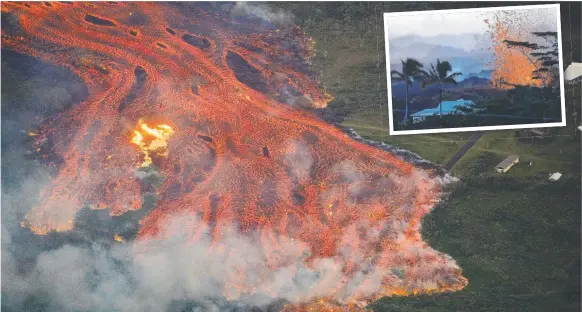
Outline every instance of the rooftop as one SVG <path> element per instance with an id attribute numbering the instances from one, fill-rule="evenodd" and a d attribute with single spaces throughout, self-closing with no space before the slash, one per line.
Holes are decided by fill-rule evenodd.
<path id="1" fill-rule="evenodd" d="M 474 103 L 470 100 L 459 99 L 455 101 L 443 101 L 435 108 L 425 109 L 412 114 L 410 115 L 413 117 L 422 117 L 435 115 L 439 115 L 441 111 L 442 106 L 442 114 L 449 114 L 453 113 L 460 107 L 473 105 Z"/>
<path id="2" fill-rule="evenodd" d="M 564 72 L 564 78 L 566 81 L 573 80 L 582 76 L 582 63 L 578 63 L 574 62 L 568 66 Z"/>
<path id="3" fill-rule="evenodd" d="M 519 156 L 517 155 L 511 155 L 504 159 L 498 166 L 497 164 L 497 168 L 504 168 L 510 165 L 511 165 L 518 160 L 519 160 Z"/>

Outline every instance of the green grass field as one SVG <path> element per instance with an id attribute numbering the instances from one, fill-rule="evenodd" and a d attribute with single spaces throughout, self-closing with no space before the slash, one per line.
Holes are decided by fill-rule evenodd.
<path id="1" fill-rule="evenodd" d="M 560 128 L 550 142 L 537 144 L 525 143 L 521 143 L 516 140 L 513 130 L 499 131 L 488 131 L 456 165 L 453 169 L 453 173 L 462 174 L 470 164 L 483 153 L 491 153 L 499 162 L 509 155 L 514 154 L 520 156 L 520 163 L 510 170 L 509 175 L 526 177 L 538 174 L 547 174 L 558 171 L 570 176 L 580 174 L 580 161 L 579 157 L 581 153 L 579 141 L 570 137 L 574 132 L 574 127 Z M 530 168 L 527 164 L 531 160 L 533 163 Z"/>
<path id="2" fill-rule="evenodd" d="M 537 172 L 526 173 L 513 170 L 503 175 L 493 172 L 492 168 L 497 164 L 500 155 L 483 151 L 464 166 L 464 179 L 456 188 L 450 201 L 443 203 L 423 220 L 423 237 L 432 247 L 449 254 L 456 260 L 469 280 L 469 286 L 460 292 L 430 296 L 398 298 L 384 298 L 373 305 L 374 311 L 580 311 L 580 195 L 580 178 L 579 171 L 556 182 L 549 182 L 545 173 Z"/>
<path id="3" fill-rule="evenodd" d="M 423 219 L 422 235 L 431 246 L 452 256 L 458 263 L 469 280 L 468 288 L 458 292 L 432 295 L 401 297 L 386 297 L 371 305 L 371 309 L 378 312 L 411 311 L 580 311 L 580 154 L 580 135 L 571 138 L 575 130 L 570 119 L 568 128 L 560 128 L 552 141 L 546 144 L 518 143 L 513 130 L 487 132 L 452 169 L 453 174 L 461 178 L 448 201 L 442 203 Z M 325 51 L 325 57 L 319 56 L 313 63 L 321 68 L 324 83 L 336 100 L 330 104 L 332 110 L 347 117 L 342 125 L 353 129 L 365 138 L 385 142 L 417 153 L 427 159 L 440 164 L 446 164 L 472 133 L 465 133 L 389 136 L 384 71 L 376 66 L 380 44 L 383 59 L 383 37 L 378 44 L 375 29 L 368 25 L 367 31 L 357 32 L 366 29 L 366 21 L 347 23 L 343 32 L 334 30 L 341 21 L 323 18 L 322 22 L 312 23 L 306 30 L 316 38 L 318 52 Z M 493 167 L 510 154 L 519 154 L 521 162 L 505 174 L 496 173 Z M 565 175 L 558 182 L 550 182 L 547 175 L 558 170 Z M 530 159 L 534 165 L 528 166 Z"/>
<path id="4" fill-rule="evenodd" d="M 352 128 L 361 136 L 365 138 L 377 141 L 381 141 L 416 153 L 420 155 L 424 158 L 433 162 L 443 165 L 447 163 L 457 151 L 467 140 L 471 132 L 450 133 L 442 134 L 422 134 L 408 135 L 390 136 L 385 127 L 380 127 L 372 121 L 362 120 L 348 119 L 341 125 Z"/>

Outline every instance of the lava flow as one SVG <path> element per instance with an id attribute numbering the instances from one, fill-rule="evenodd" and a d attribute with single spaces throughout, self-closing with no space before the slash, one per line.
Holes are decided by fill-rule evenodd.
<path id="1" fill-rule="evenodd" d="M 168 153 L 166 140 L 175 132 L 170 126 L 163 124 L 157 125 L 153 128 L 150 127 L 140 119 L 138 125 L 138 129 L 134 130 L 134 135 L 130 143 L 136 144 L 144 154 L 144 160 L 140 167 L 148 167 L 152 162 L 151 153 L 157 153 L 158 155 L 167 157 Z"/>
<path id="2" fill-rule="evenodd" d="M 386 296 L 461 290 L 468 283 L 453 259 L 426 246 L 419 233 L 421 219 L 439 200 L 440 179 L 391 154 L 356 141 L 338 129 L 315 117 L 311 110 L 324 107 L 332 98 L 324 92 L 308 65 L 315 52 L 313 41 L 299 28 L 254 23 L 228 16 L 228 9 L 201 5 L 142 2 L 46 2 L 2 2 L 2 14 L 19 21 L 2 29 L 2 47 L 66 67 L 78 75 L 88 87 L 89 99 L 45 121 L 34 137 L 38 143 L 48 139 L 52 146 L 43 151 L 49 161 L 58 157 L 58 173 L 40 195 L 40 203 L 29 212 L 24 223 L 37 234 L 73 230 L 75 213 L 81 208 L 108 209 L 115 216 L 143 207 L 143 181 L 135 174 L 136 167 L 145 166 L 166 178 L 158 190 L 156 206 L 142 221 L 135 252 L 147 250 L 148 242 L 180 235 L 189 238 L 185 248 L 209 239 L 208 253 L 221 253 L 233 261 L 225 261 L 231 276 L 221 285 L 230 301 L 256 292 L 291 302 L 289 310 L 338 310 Z M 263 262 L 247 263 L 245 254 L 235 253 L 236 244 L 224 243 L 232 235 L 249 238 Z M 316 273 L 309 284 L 297 282 L 300 272 Z M 285 271 L 296 277 L 291 280 L 276 280 L 277 273 Z M 183 215 L 180 227 L 168 227 L 169 220 Z M 251 267 L 261 265 L 261 274 L 251 276 Z"/>
<path id="3" fill-rule="evenodd" d="M 530 51 L 519 47 L 509 47 L 504 40 L 519 41 L 527 41 L 533 37 L 528 32 L 528 27 L 531 23 L 526 16 L 520 15 L 515 12 L 501 12 L 492 16 L 490 20 L 485 20 L 489 29 L 488 31 L 491 39 L 494 57 L 490 65 L 492 70 L 491 79 L 495 87 L 503 89 L 510 89 L 517 85 L 528 85 L 540 87 L 544 81 L 549 82 L 550 76 L 548 73 L 539 73 L 536 75 L 544 78 L 536 80 L 534 71 L 541 67 L 541 62 L 530 56 Z"/>

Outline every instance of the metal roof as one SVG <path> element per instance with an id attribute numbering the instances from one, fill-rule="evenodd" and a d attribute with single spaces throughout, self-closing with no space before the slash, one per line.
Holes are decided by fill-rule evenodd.
<path id="1" fill-rule="evenodd" d="M 511 165 L 517 160 L 519 160 L 519 156 L 517 155 L 510 155 L 504 160 L 495 167 L 505 168 L 510 165 Z"/>
<path id="2" fill-rule="evenodd" d="M 556 173 L 550 174 L 549 179 L 552 180 L 556 181 L 559 180 L 562 175 L 561 173 L 557 172 Z"/>
<path id="3" fill-rule="evenodd" d="M 414 117 L 418 117 L 431 116 L 439 113 L 436 109 L 432 108 L 431 109 L 427 109 L 411 114 L 410 116 Z"/>
<path id="4" fill-rule="evenodd" d="M 582 63 L 578 63 L 574 62 L 568 66 L 564 72 L 564 80 L 569 81 L 573 80 L 582 76 Z"/>
<path id="5" fill-rule="evenodd" d="M 457 108 L 465 106 L 469 106 L 475 104 L 470 100 L 466 100 L 460 99 L 455 101 L 443 101 L 435 108 L 426 109 L 415 113 L 411 114 L 412 117 L 422 117 L 435 115 L 439 115 L 442 107 L 442 114 L 450 114 L 455 112 Z"/>

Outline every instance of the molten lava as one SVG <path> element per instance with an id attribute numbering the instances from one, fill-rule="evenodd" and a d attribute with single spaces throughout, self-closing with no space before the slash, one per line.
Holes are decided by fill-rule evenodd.
<path id="1" fill-rule="evenodd" d="M 334 302 L 350 307 L 384 296 L 458 290 L 468 284 L 453 259 L 428 247 L 419 234 L 421 220 L 439 200 L 440 179 L 389 153 L 356 141 L 338 129 L 314 116 L 308 109 L 325 107 L 330 100 L 309 68 L 314 42 L 297 27 L 258 26 L 186 3 L 120 2 L 52 2 L 50 7 L 41 2 L 2 2 L 2 13 L 18 18 L 17 29 L 2 27 L 2 47 L 66 67 L 78 75 L 88 87 L 89 99 L 45 121 L 37 133 L 36 142 L 53 142 L 43 149 L 47 165 L 58 166 L 58 173 L 40 194 L 40 203 L 29 212 L 24 223 L 37 234 L 71 230 L 76 212 L 83 207 L 109 209 L 113 216 L 142 208 L 144 185 L 134 166 L 155 164 L 155 171 L 166 179 L 157 191 L 156 207 L 142 221 L 135 252 L 147 251 L 150 240 L 186 236 L 189 244 L 201 244 L 209 239 L 208 253 L 224 256 L 230 277 L 223 283 L 225 297 L 233 298 L 257 291 L 275 298 L 284 298 L 290 293 L 275 280 L 275 271 L 299 276 L 305 272 L 318 272 L 308 286 L 300 286 L 290 309 L 341 309 Z M 260 266 L 261 274 L 250 277 L 255 263 L 247 262 L 247 255 L 233 252 L 238 245 L 224 242 L 233 232 L 252 241 L 265 264 Z M 167 221 L 184 213 L 181 226 L 170 230 Z"/>
<path id="2" fill-rule="evenodd" d="M 528 28 L 525 19 L 515 14 L 507 14 L 507 12 L 502 12 L 506 14 L 494 15 L 491 20 L 484 20 L 488 24 L 494 57 L 489 65 L 492 69 L 491 80 L 496 88 L 509 89 L 516 85 L 530 85 L 540 87 L 544 79 L 535 79 L 534 71 L 542 66 L 540 62 L 529 55 L 530 51 L 521 47 L 508 47 L 505 40 L 514 41 L 526 41 L 531 38 L 531 34 L 526 33 Z M 547 81 L 550 77 L 545 77 Z"/>
<path id="3" fill-rule="evenodd" d="M 131 140 L 131 143 L 137 145 L 144 155 L 144 160 L 140 167 L 148 167 L 152 162 L 151 153 L 156 153 L 157 155 L 166 157 L 168 156 L 167 141 L 174 131 L 169 125 L 161 124 L 157 125 L 153 128 L 150 127 L 140 119 L 138 123 L 138 129 L 134 130 L 134 135 Z"/>

